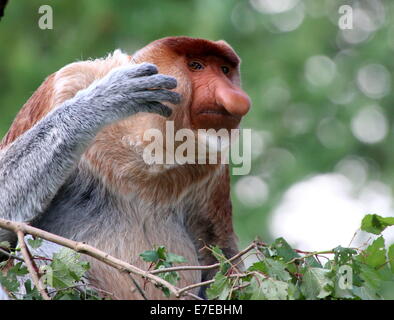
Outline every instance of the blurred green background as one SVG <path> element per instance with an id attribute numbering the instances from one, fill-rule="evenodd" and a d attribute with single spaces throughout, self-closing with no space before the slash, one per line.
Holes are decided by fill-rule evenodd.
<path id="1" fill-rule="evenodd" d="M 266 242 L 277 236 L 283 236 L 304 247 L 332 244 L 324 241 L 331 237 L 339 241 L 341 232 L 346 232 L 349 241 L 362 215 L 371 211 L 385 215 L 392 215 L 391 190 L 394 179 L 393 95 L 392 80 L 394 45 L 393 1 L 275 0 L 169 0 L 165 1 L 139 0 L 126 1 L 94 0 L 69 1 L 61 0 L 42 1 L 34 0 L 24 1 L 10 0 L 0 24 L 0 138 L 5 134 L 17 112 L 46 76 L 72 61 L 101 57 L 118 47 L 130 53 L 158 38 L 173 35 L 184 35 L 215 40 L 224 39 L 234 47 L 242 59 L 242 76 L 244 90 L 250 94 L 253 104 L 252 111 L 244 118 L 243 127 L 253 129 L 253 161 L 250 176 L 232 176 L 235 228 L 243 246 L 258 235 Z M 53 30 L 41 30 L 38 26 L 39 17 L 38 8 L 46 3 L 53 7 Z M 341 14 L 337 11 L 344 4 L 352 5 L 353 30 L 342 30 L 338 25 Z"/>

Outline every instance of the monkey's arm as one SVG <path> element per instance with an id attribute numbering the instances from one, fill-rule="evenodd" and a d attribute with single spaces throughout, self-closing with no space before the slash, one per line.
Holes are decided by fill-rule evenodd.
<path id="1" fill-rule="evenodd" d="M 113 70 L 103 78 L 80 92 L 73 98 L 67 101 L 49 113 L 34 126 L 0 152 L 0 217 L 17 221 L 30 221 L 43 212 L 67 178 L 76 166 L 81 155 L 100 129 L 104 126 L 139 112 L 153 112 L 166 116 L 170 115 L 171 110 L 157 101 L 179 102 L 179 94 L 166 90 L 176 88 L 176 80 L 171 77 L 157 74 L 157 68 L 153 65 L 145 63 L 137 66 L 133 65 L 118 68 Z M 0 241 L 7 239 L 12 240 L 11 234 L 7 231 L 0 229 Z"/>
<path id="2" fill-rule="evenodd" d="M 222 249 L 223 253 L 228 259 L 238 253 L 237 238 L 233 230 L 232 215 L 232 206 L 230 196 L 230 178 L 228 165 L 225 165 L 224 169 L 216 181 L 216 185 L 208 203 L 208 210 L 206 214 L 208 217 L 210 227 L 209 231 L 210 241 L 207 241 L 206 244 L 215 245 Z M 209 251 L 210 250 L 203 250 L 203 264 L 212 264 L 218 262 Z M 217 271 L 218 270 L 208 270 L 203 273 L 203 280 L 208 280 L 212 278 Z"/>
<path id="3" fill-rule="evenodd" d="M 215 186 L 208 202 L 207 211 L 200 216 L 205 219 L 197 225 L 204 226 L 205 231 L 200 233 L 201 237 L 200 237 L 203 241 L 202 245 L 214 245 L 219 247 L 227 258 L 231 258 L 238 253 L 237 238 L 233 230 L 232 217 L 232 206 L 230 196 L 230 179 L 228 165 L 224 165 L 225 167 L 219 176 L 215 180 Z M 208 249 L 199 250 L 199 260 L 202 265 L 211 265 L 217 263 L 216 259 Z M 218 270 L 219 269 L 211 269 L 202 271 L 202 281 L 210 280 L 214 277 Z M 206 298 L 205 291 L 208 286 L 202 286 L 199 293 L 201 298 Z M 238 265 L 236 266 L 242 269 L 242 265 Z"/>

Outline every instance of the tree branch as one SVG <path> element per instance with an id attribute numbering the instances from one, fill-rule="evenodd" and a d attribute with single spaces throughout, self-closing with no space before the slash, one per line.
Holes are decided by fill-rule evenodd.
<path id="1" fill-rule="evenodd" d="M 9 257 L 10 258 L 12 258 L 22 262 L 24 262 L 24 259 L 21 258 L 17 256 L 12 254 L 1 248 L 0 249 L 0 253 L 5 255 Z"/>
<path id="2" fill-rule="evenodd" d="M 16 230 L 17 235 L 20 248 L 21 248 L 21 252 L 24 258 L 25 263 L 33 281 L 40 294 L 44 300 L 51 300 L 45 289 L 44 285 L 40 279 L 35 267 L 34 266 L 31 257 L 31 255 L 28 249 L 24 240 L 24 238 L 25 234 L 20 230 Z"/>

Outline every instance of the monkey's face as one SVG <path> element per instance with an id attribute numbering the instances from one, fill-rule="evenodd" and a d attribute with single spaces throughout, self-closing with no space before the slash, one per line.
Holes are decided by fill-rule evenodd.
<path id="1" fill-rule="evenodd" d="M 183 37 L 169 37 L 154 42 L 137 52 L 133 58 L 136 63 L 149 62 L 156 64 L 160 73 L 171 75 L 177 79 L 178 85 L 175 91 L 181 94 L 182 98 L 181 104 L 177 106 L 170 106 L 173 110 L 173 114 L 168 120 L 175 120 L 175 128 L 208 129 L 233 129 L 238 127 L 241 119 L 248 111 L 250 107 L 250 100 L 247 94 L 240 88 L 239 73 L 239 58 L 231 47 L 224 41 L 213 42 L 208 40 Z"/>
<path id="2" fill-rule="evenodd" d="M 217 57 L 206 57 L 186 58 L 185 61 L 191 82 L 193 95 L 190 106 L 190 114 L 191 124 L 193 129 L 208 129 L 212 128 L 218 130 L 223 128 L 228 130 L 237 128 L 243 116 L 249 111 L 250 105 L 250 100 L 248 96 L 239 86 L 239 75 L 238 70 L 223 59 Z"/>

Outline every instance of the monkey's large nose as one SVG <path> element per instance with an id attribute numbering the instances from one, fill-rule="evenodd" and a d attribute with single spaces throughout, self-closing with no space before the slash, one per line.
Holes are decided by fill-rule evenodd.
<path id="1" fill-rule="evenodd" d="M 241 117 L 245 115 L 249 111 L 251 103 L 249 96 L 245 92 L 238 88 L 233 88 L 226 86 L 217 87 L 216 94 L 217 103 L 223 106 L 230 114 Z"/>

